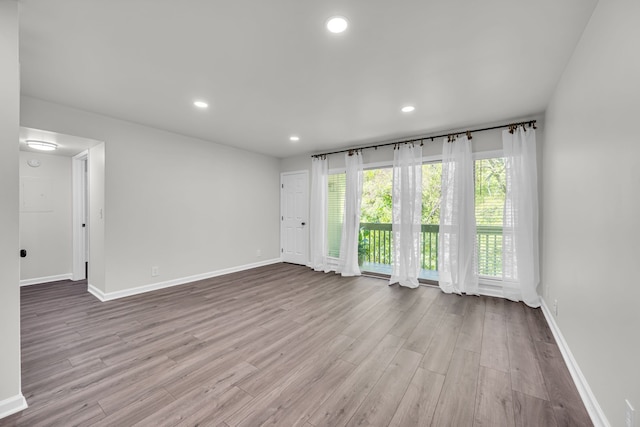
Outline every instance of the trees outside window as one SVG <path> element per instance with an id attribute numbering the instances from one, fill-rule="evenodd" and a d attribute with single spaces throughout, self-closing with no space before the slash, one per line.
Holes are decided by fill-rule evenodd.
<path id="1" fill-rule="evenodd" d="M 477 228 L 478 262 L 478 269 L 480 276 L 491 277 L 500 277 L 502 272 L 502 235 L 503 213 L 506 188 L 504 158 L 497 158 L 475 160 L 475 212 Z M 361 226 L 359 251 L 364 270 L 389 273 L 391 264 L 392 182 L 392 167 L 365 170 L 363 174 L 363 190 L 360 222 Z M 437 280 L 438 229 L 440 210 L 441 182 L 441 162 L 423 164 L 421 258 L 422 278 Z M 340 253 L 340 244 L 344 207 L 345 173 L 329 174 L 328 187 L 328 255 L 337 258 Z"/>

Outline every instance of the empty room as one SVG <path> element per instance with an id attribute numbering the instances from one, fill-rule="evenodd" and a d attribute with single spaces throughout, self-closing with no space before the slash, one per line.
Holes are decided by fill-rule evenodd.
<path id="1" fill-rule="evenodd" d="M 636 0 L 446 1 L 308 0 L 165 1 L 0 0 L 0 427 L 9 426 L 479 426 L 640 426 L 640 288 L 635 284 L 640 273 L 640 146 L 636 124 L 640 116 L 640 3 Z"/>

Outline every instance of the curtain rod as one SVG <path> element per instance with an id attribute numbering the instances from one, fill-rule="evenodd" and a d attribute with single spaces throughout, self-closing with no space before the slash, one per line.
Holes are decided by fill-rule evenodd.
<path id="1" fill-rule="evenodd" d="M 328 155 L 349 152 L 359 151 L 367 149 L 382 147 L 393 145 L 410 143 L 419 141 L 422 142 L 427 139 L 431 139 L 432 142 L 437 138 L 449 137 L 451 140 L 459 135 L 466 134 L 470 140 L 472 138 L 471 133 L 505 128 L 509 128 L 511 134 L 517 127 L 529 125 L 535 129 L 536 119 L 527 121 L 512 123 L 477 129 L 468 130 L 459 132 L 450 132 L 445 134 L 421 137 L 404 140 L 373 145 L 346 149 L 324 153 L 311 155 L 311 157 L 324 157 Z"/>

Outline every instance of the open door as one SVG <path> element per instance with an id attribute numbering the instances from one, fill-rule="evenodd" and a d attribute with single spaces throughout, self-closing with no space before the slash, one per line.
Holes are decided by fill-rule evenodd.
<path id="1" fill-rule="evenodd" d="M 88 239 L 89 233 L 87 217 L 88 209 L 88 177 L 87 170 L 88 150 L 72 157 L 73 204 L 73 265 L 72 280 L 76 281 L 86 279 L 88 272 L 88 252 L 89 248 Z"/>

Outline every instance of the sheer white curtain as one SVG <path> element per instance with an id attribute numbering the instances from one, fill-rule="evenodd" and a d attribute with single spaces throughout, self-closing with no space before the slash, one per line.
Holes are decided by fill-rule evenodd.
<path id="1" fill-rule="evenodd" d="M 422 147 L 411 144 L 404 144 L 394 149 L 392 207 L 392 215 L 393 219 L 392 230 L 392 273 L 389 284 L 398 283 L 402 286 L 413 288 L 419 287 L 418 277 L 420 269 L 420 246 L 422 203 Z"/>
<path id="2" fill-rule="evenodd" d="M 310 206 L 311 210 L 310 215 L 310 251 L 311 267 L 317 271 L 330 271 L 327 262 L 327 223 L 328 201 L 328 163 L 326 157 L 312 157 L 312 181 Z"/>
<path id="3" fill-rule="evenodd" d="M 536 146 L 535 129 L 520 126 L 511 133 L 507 130 L 503 131 L 503 153 L 505 157 L 506 183 L 506 194 L 504 212 L 503 241 L 503 291 L 506 298 L 517 301 L 522 301 L 532 307 L 540 307 L 540 299 L 536 289 L 539 282 L 538 213 Z"/>
<path id="4" fill-rule="evenodd" d="M 446 138 L 443 143 L 442 180 L 439 233 L 438 262 L 439 286 L 446 293 L 469 294 L 478 295 L 477 250 L 474 199 L 474 164 L 472 156 L 471 143 L 465 135 L 450 142 Z"/>
<path id="5" fill-rule="evenodd" d="M 360 151 L 352 151 L 345 154 L 346 174 L 344 214 L 344 218 L 341 237 L 340 254 L 337 271 L 343 276 L 356 276 L 361 274 L 358 264 L 358 244 L 363 177 L 363 166 L 362 155 Z"/>

